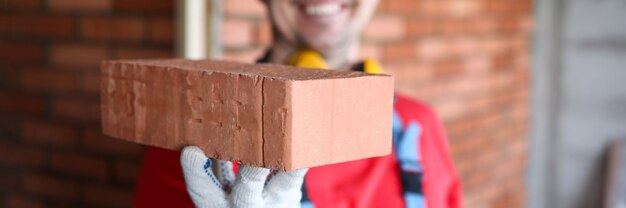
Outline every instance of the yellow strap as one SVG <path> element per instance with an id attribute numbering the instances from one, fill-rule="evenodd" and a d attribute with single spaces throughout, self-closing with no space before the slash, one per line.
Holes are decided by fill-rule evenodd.
<path id="1" fill-rule="evenodd" d="M 303 50 L 295 53 L 291 55 L 286 64 L 298 67 L 307 68 L 311 68 L 325 69 L 329 68 L 322 56 L 318 53 L 312 50 Z"/>
<path id="2" fill-rule="evenodd" d="M 365 59 L 363 62 L 364 69 L 362 70 L 366 73 L 371 74 L 381 74 L 383 73 L 382 66 L 376 61 L 372 59 Z"/>
<path id="3" fill-rule="evenodd" d="M 287 65 L 295 66 L 297 67 L 308 68 L 327 69 L 328 66 L 324 59 L 318 52 L 311 50 L 301 50 L 291 55 L 287 61 Z M 363 62 L 363 68 L 364 66 L 363 72 L 370 74 L 382 74 L 383 72 L 382 67 L 379 62 L 373 59 L 365 59 Z"/>

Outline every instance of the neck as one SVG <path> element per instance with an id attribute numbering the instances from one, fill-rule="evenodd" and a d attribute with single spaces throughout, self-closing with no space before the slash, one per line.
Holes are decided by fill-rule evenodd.
<path id="1" fill-rule="evenodd" d="M 327 47 L 320 49 L 316 49 L 324 58 L 331 69 L 345 70 L 349 70 L 352 65 L 357 62 L 358 51 L 359 47 L 358 40 L 354 39 L 355 40 L 345 41 L 342 43 L 335 45 L 331 47 Z M 292 53 L 307 48 L 297 44 L 293 44 L 284 39 L 275 36 L 274 42 L 272 48 L 272 55 L 269 60 L 273 63 L 285 63 Z"/>

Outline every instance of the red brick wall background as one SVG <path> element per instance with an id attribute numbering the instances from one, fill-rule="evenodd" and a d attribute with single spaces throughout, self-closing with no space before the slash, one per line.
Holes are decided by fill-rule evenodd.
<path id="1" fill-rule="evenodd" d="M 99 120 L 99 63 L 102 59 L 125 58 L 171 57 L 173 53 L 172 0 L 1 0 L 0 5 L 0 207 L 42 207 L 48 205 L 66 207 L 84 206 L 89 207 L 129 207 L 132 196 L 132 191 L 143 149 L 141 146 L 107 138 L 100 133 Z"/>
<path id="2" fill-rule="evenodd" d="M 100 60 L 116 58 L 150 58 L 171 57 L 173 49 L 173 0 L 1 0 L 0 5 L 0 207 L 80 206 L 111 207 L 128 206 L 132 197 L 132 189 L 143 151 L 141 146 L 107 138 L 99 133 L 98 65 Z M 443 118 L 449 135 L 451 151 L 463 182 L 466 207 L 523 207 L 525 198 L 524 181 L 528 141 L 529 43 L 532 24 L 531 2 L 527 0 L 382 0 L 378 12 L 364 33 L 362 56 L 376 58 L 382 61 L 387 72 L 396 76 L 398 91 L 431 104 Z M 264 9 L 257 0 L 225 0 L 224 37 L 225 59 L 253 61 L 272 40 Z"/>

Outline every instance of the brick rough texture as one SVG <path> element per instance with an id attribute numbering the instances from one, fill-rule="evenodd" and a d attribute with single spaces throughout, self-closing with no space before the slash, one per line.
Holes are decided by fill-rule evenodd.
<path id="1" fill-rule="evenodd" d="M 0 4 L 0 98 L 0 104 L 0 147 L 27 151 L 20 164 L 4 159 L 0 164 L 0 207 L 44 206 L 79 207 L 129 207 L 133 184 L 142 155 L 143 146 L 109 138 L 99 133 L 101 123 L 93 120 L 91 114 L 98 111 L 99 95 L 99 64 L 101 59 L 128 58 L 156 58 L 171 57 L 173 53 L 173 0 L 97 0 L 87 3 L 82 0 L 7 0 Z M 531 0 L 385 0 L 380 3 L 373 21 L 390 23 L 390 30 L 367 30 L 361 50 L 361 56 L 377 58 L 382 62 L 387 73 L 394 75 L 398 91 L 431 104 L 443 119 L 449 136 L 452 155 L 462 179 L 465 207 L 524 207 L 525 194 L 524 183 L 528 149 L 530 36 L 533 23 Z M 226 28 L 244 27 L 241 33 L 231 32 L 224 54 L 226 59 L 253 62 L 270 43 L 268 24 L 261 1 L 227 0 L 225 6 L 225 24 L 234 24 Z M 96 174 L 86 171 L 70 175 L 60 167 L 53 169 L 51 155 L 71 155 L 102 160 L 106 165 L 104 174 Z M 99 28 L 83 28 L 87 23 L 95 21 L 109 28 L 123 28 L 129 25 L 142 26 L 117 34 L 93 34 Z M 68 111 L 73 106 L 84 106 L 85 115 Z M 110 193 L 110 201 L 106 204 L 96 198 Z M 82 162 L 71 160 L 72 165 L 80 166 Z M 22 22 L 28 22 L 31 27 L 23 26 Z M 14 151 L 0 152 L 12 155 Z M 57 22 L 59 27 L 50 27 Z"/>
<path id="2" fill-rule="evenodd" d="M 391 154 L 391 119 L 393 95 L 393 78 L 387 75 L 370 75 L 356 72 L 299 68 L 268 64 L 257 65 L 219 61 L 195 61 L 180 59 L 157 59 L 148 61 L 106 61 L 102 63 L 102 110 L 102 126 L 105 134 L 118 138 L 174 150 L 179 150 L 188 145 L 200 146 L 210 157 L 279 170 L 292 170 Z M 361 121 L 357 126 L 350 124 L 355 120 Z"/>

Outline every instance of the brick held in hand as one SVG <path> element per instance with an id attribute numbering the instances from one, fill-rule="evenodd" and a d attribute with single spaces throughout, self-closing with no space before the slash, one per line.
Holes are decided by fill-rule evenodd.
<path id="1" fill-rule="evenodd" d="M 369 75 L 357 72 L 297 68 L 280 65 L 262 64 L 246 64 L 233 62 L 200 60 L 169 59 L 165 60 L 138 60 L 104 61 L 101 66 L 102 79 L 101 86 L 102 127 L 105 134 L 122 139 L 169 149 L 178 150 L 188 145 L 200 146 L 209 157 L 241 162 L 245 164 L 281 170 L 292 170 L 385 155 L 391 152 L 391 124 L 393 97 L 393 78 L 387 75 Z"/>

